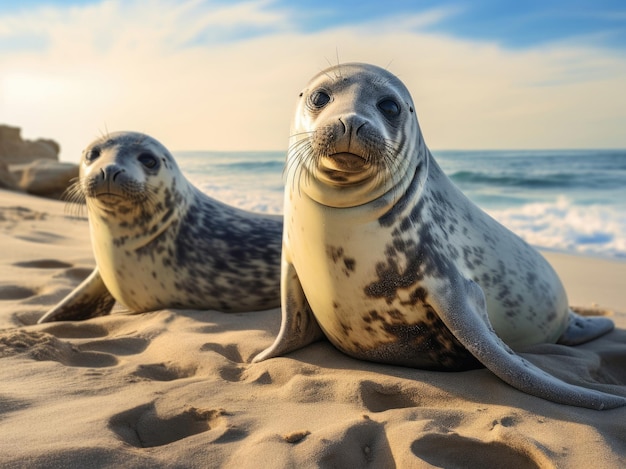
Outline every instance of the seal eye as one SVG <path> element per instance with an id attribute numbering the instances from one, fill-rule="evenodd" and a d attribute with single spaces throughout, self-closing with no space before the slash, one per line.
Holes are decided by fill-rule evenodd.
<path id="1" fill-rule="evenodd" d="M 400 107 L 397 102 L 391 99 L 384 99 L 377 104 L 378 109 L 383 113 L 386 117 L 391 118 L 398 116 L 400 113 Z"/>
<path id="2" fill-rule="evenodd" d="M 85 153 L 85 160 L 90 163 L 97 159 L 100 156 L 101 152 L 99 148 L 95 147 Z"/>
<path id="3" fill-rule="evenodd" d="M 158 164 L 158 162 L 157 158 L 153 155 L 149 153 L 143 153 L 138 156 L 138 158 L 139 162 L 144 166 L 147 168 L 151 169 L 155 168 Z"/>
<path id="4" fill-rule="evenodd" d="M 317 90 L 312 93 L 309 98 L 311 103 L 315 108 L 320 109 L 330 102 L 330 95 L 326 91 L 322 90 Z"/>

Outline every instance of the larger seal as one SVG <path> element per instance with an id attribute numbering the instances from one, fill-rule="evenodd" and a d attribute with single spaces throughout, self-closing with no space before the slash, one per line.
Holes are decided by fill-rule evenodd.
<path id="1" fill-rule="evenodd" d="M 97 266 L 91 275 L 62 301 L 43 316 L 39 321 L 75 320 L 108 314 L 116 300 L 133 311 L 142 312 L 168 307 L 175 308 L 214 309 L 227 312 L 263 310 L 279 306 L 280 257 L 282 237 L 282 217 L 251 213 L 224 204 L 208 196 L 195 187 L 183 176 L 170 152 L 159 142 L 147 135 L 133 132 L 120 132 L 104 136 L 89 145 L 82 155 L 78 180 L 70 190 L 70 200 L 86 202 L 92 243 Z"/>
<path id="2" fill-rule="evenodd" d="M 362 63 L 333 66 L 315 76 L 301 94 L 292 126 L 286 171 L 282 282 L 282 325 L 274 344 L 255 358 L 256 362 L 296 350 L 325 335 L 341 351 L 359 359 L 436 370 L 465 370 L 483 365 L 518 390 L 560 403 L 599 409 L 626 405 L 626 398 L 571 385 L 554 378 L 514 353 L 512 349 L 540 343 L 582 343 L 612 330 L 613 322 L 605 318 L 580 318 L 569 309 L 566 294 L 557 274 L 537 251 L 475 206 L 444 174 L 425 145 L 409 92 L 397 77 L 380 68 Z"/>

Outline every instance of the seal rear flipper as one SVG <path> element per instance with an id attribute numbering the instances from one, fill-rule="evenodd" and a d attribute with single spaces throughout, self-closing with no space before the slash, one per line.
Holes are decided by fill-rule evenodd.
<path id="1" fill-rule="evenodd" d="M 39 324 L 53 321 L 76 320 L 83 320 L 109 314 L 114 305 L 115 301 L 105 285 L 99 273 L 97 267 L 81 284 L 59 303 L 38 320 Z"/>
<path id="2" fill-rule="evenodd" d="M 567 345 L 578 345 L 595 339 L 609 332 L 614 329 L 614 322 L 608 318 L 599 316 L 591 317 L 581 316 L 570 310 L 568 327 L 557 341 L 558 344 Z"/>
<path id="3" fill-rule="evenodd" d="M 614 408 L 626 405 L 626 397 L 609 394 L 567 383 L 547 373 L 513 352 L 497 335 L 489 322 L 486 310 L 484 294 L 478 285 L 472 281 L 460 279 L 465 284 L 456 289 L 453 300 L 437 308 L 437 312 L 442 320 L 463 346 L 498 377 L 515 388 L 532 395 L 558 403 L 599 410 Z M 447 291 L 440 296 L 450 298 L 451 292 Z"/>
<path id="4" fill-rule="evenodd" d="M 293 265 L 283 259 L 281 273 L 281 309 L 282 315 L 280 331 L 274 343 L 267 349 L 255 356 L 253 363 L 259 362 L 273 357 L 277 357 L 301 348 L 324 337 L 323 333 L 307 301 L 299 279 Z"/>

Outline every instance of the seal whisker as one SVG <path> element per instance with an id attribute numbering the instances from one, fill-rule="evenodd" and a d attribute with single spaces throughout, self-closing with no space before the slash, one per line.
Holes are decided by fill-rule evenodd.
<path id="1" fill-rule="evenodd" d="M 70 182 L 70 184 L 61 197 L 62 200 L 66 201 L 65 212 L 74 218 L 83 218 L 82 210 L 85 208 L 86 200 L 79 178 L 73 178 Z"/>
<path id="2" fill-rule="evenodd" d="M 305 177 L 304 181 L 308 184 L 312 169 L 314 168 L 314 158 L 310 157 L 312 153 L 311 139 L 303 139 L 290 147 L 289 154 L 288 169 L 290 172 L 293 164 L 295 177 L 292 180 L 292 191 L 297 184 L 299 191 L 302 185 L 302 178 Z"/>

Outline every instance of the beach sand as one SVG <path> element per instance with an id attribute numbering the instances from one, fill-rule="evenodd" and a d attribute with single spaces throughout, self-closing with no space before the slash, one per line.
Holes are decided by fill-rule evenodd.
<path id="1" fill-rule="evenodd" d="M 37 319 L 88 275 L 94 267 L 86 219 L 71 219 L 63 203 L 0 190 L 0 467 L 48 468 L 145 467 L 199 468 L 216 467 L 343 467 L 437 467 L 490 468 L 575 467 L 614 468 L 626 466 L 626 408 L 597 411 L 556 404 L 517 391 L 485 369 L 452 373 L 426 371 L 369 363 L 349 358 L 323 341 L 286 356 L 252 365 L 250 359 L 272 343 L 279 327 L 280 310 L 230 315 L 212 311 L 168 310 L 134 315 L 118 307 L 112 315 L 81 322 L 65 322 L 36 325 Z M 578 348 L 552 345 L 537 346 L 523 355 L 549 372 L 569 382 L 626 395 L 626 263 L 553 253 L 544 253 L 563 278 L 572 304 L 587 307 L 595 304 L 616 322 L 616 331 Z"/>

